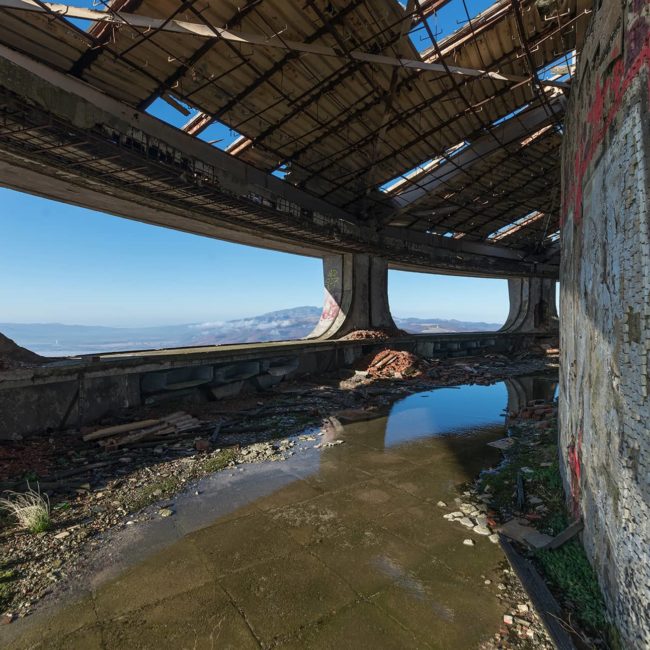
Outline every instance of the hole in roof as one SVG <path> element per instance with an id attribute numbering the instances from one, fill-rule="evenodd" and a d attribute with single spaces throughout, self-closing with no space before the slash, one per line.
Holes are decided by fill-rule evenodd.
<path id="1" fill-rule="evenodd" d="M 459 0 L 452 0 L 427 17 L 426 21 L 434 37 L 438 43 L 463 27 L 468 23 L 468 14 L 472 21 L 493 4 L 495 0 Z M 421 22 L 409 32 L 409 36 L 414 46 L 420 53 L 433 47 L 429 32 Z"/>
<path id="2" fill-rule="evenodd" d="M 66 0 L 66 4 L 73 7 L 98 11 L 104 11 L 107 4 L 99 0 Z M 86 32 L 95 21 L 79 18 L 65 17 L 65 20 L 71 23 L 79 29 Z"/>
<path id="3" fill-rule="evenodd" d="M 572 77 L 576 64 L 577 59 L 575 50 L 561 55 L 549 63 L 537 70 L 538 77 L 543 80 L 564 81 L 569 81 Z"/>
<path id="4" fill-rule="evenodd" d="M 273 171 L 272 174 L 273 175 L 283 180 L 285 180 L 286 177 L 290 170 L 288 164 L 283 164 Z"/>
<path id="5" fill-rule="evenodd" d="M 396 193 L 411 185 L 414 178 L 421 174 L 429 173 L 442 166 L 450 158 L 456 155 L 469 146 L 469 142 L 461 142 L 446 150 L 444 154 L 419 164 L 413 168 L 391 179 L 378 188 L 385 193 Z"/>
<path id="6" fill-rule="evenodd" d="M 407 171 L 391 179 L 379 187 L 380 191 L 385 193 L 389 193 L 397 189 L 397 186 L 402 185 L 418 173 L 428 171 L 432 166 L 435 161 L 440 159 L 434 158 L 419 164 Z"/>
<path id="7" fill-rule="evenodd" d="M 197 135 L 198 138 L 224 151 L 243 136 L 228 126 L 218 121 L 214 121 L 210 125 Z"/>
<path id="8" fill-rule="evenodd" d="M 505 225 L 487 236 L 487 240 L 494 242 L 503 239 L 513 234 L 522 228 L 527 226 L 539 220 L 545 216 L 543 212 L 534 210 L 510 223 Z"/>
<path id="9" fill-rule="evenodd" d="M 516 116 L 526 110 L 529 106 L 529 104 L 524 104 L 524 105 L 516 109 L 510 113 L 502 117 L 497 119 L 492 122 L 492 126 L 496 126 Z"/>
<path id="10" fill-rule="evenodd" d="M 179 129 L 190 119 L 199 112 L 181 101 L 175 98 L 171 98 L 171 102 L 162 98 L 157 98 L 146 110 L 147 113 Z M 179 110 L 181 108 L 184 110 Z"/>

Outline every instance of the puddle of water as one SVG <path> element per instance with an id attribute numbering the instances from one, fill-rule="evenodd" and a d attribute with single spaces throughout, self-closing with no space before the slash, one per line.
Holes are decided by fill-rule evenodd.
<path id="1" fill-rule="evenodd" d="M 26 625 L 12 624 L 3 647 L 24 648 L 45 638 L 64 647 L 104 648 L 149 647 L 201 647 L 242 648 L 272 645 L 289 648 L 374 647 L 414 648 L 435 642 L 447 648 L 472 648 L 499 629 L 503 612 L 493 590 L 484 585 L 484 576 L 496 579 L 502 551 L 488 540 L 442 518 L 446 510 L 436 506 L 441 499 L 453 507 L 458 487 L 501 457 L 485 444 L 503 435 L 505 407 L 526 402 L 541 383 L 535 381 L 436 390 L 414 394 L 394 404 L 388 416 L 338 427 L 311 441 L 295 439 L 300 450 L 286 461 L 243 466 L 207 477 L 175 500 L 175 516 L 129 527 L 105 541 L 113 573 L 91 574 L 83 586 L 89 595 L 57 611 L 36 616 Z M 333 437 L 345 443 L 318 449 L 316 444 Z M 475 547 L 462 544 L 466 537 L 474 538 Z"/>
<path id="2" fill-rule="evenodd" d="M 449 435 L 471 435 L 485 429 L 497 427 L 504 424 L 504 409 L 507 405 L 508 395 L 505 383 L 501 382 L 490 386 L 477 385 L 438 389 L 412 395 L 396 403 L 391 409 L 386 427 L 385 445 L 389 447 L 420 438 Z"/>

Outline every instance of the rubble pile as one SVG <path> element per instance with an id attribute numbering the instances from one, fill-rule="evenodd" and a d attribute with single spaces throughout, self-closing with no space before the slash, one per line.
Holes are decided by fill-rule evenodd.
<path id="1" fill-rule="evenodd" d="M 366 370 L 368 378 L 395 378 L 397 379 L 419 377 L 426 374 L 430 367 L 430 363 L 410 352 L 395 350 L 389 348 L 383 350 L 367 359 L 363 360 L 360 364 L 362 370 Z"/>
<path id="2" fill-rule="evenodd" d="M 345 336 L 341 337 L 341 340 L 355 341 L 360 340 L 384 341 L 394 337 L 407 335 L 406 332 L 397 328 L 392 329 L 366 329 L 354 330 Z"/>

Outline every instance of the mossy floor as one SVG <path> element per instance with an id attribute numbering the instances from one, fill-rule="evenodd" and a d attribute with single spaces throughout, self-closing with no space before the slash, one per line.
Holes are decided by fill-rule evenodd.
<path id="1" fill-rule="evenodd" d="M 503 517 L 516 513 L 527 515 L 533 525 L 542 532 L 555 537 L 570 524 L 559 466 L 557 441 L 558 437 L 557 417 L 541 421 L 518 420 L 510 426 L 510 433 L 515 441 L 512 447 L 504 452 L 504 461 L 497 471 L 485 473 L 479 481 L 479 490 L 493 494 L 493 504 Z M 596 576 L 578 537 L 553 550 L 540 550 L 530 555 L 565 611 L 567 625 L 591 647 L 596 644 L 616 650 L 620 648 L 616 628 L 607 618 L 605 604 Z M 536 508 L 528 501 L 519 512 L 517 501 L 517 484 L 519 476 L 526 495 L 534 495 L 536 504 L 541 501 L 542 506 Z"/>

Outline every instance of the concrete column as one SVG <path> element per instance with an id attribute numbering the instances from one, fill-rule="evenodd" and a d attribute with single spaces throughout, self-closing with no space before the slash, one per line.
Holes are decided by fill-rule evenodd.
<path id="1" fill-rule="evenodd" d="M 508 279 L 508 285 L 510 304 L 509 315 L 501 331 L 508 332 L 537 333 L 554 332 L 558 331 L 558 318 L 555 297 L 555 280 L 540 278 Z"/>
<path id="2" fill-rule="evenodd" d="M 307 338 L 338 338 L 358 329 L 397 329 L 390 313 L 387 289 L 387 264 L 385 260 L 365 254 L 346 254 L 326 256 L 323 261 L 325 293 L 323 310 L 320 321 L 314 330 Z"/>

